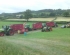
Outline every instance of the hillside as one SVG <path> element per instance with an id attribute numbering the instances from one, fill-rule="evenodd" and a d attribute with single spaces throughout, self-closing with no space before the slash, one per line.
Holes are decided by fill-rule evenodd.
<path id="1" fill-rule="evenodd" d="M 38 11 L 32 10 L 31 11 L 34 19 L 35 18 L 42 18 L 53 17 L 57 15 L 58 16 L 62 16 L 65 11 L 66 13 L 66 11 L 70 13 L 70 9 L 66 10 L 58 9 L 54 10 L 56 9 L 43 9 L 41 10 L 36 10 Z M 24 11 L 21 12 L 13 13 L 4 13 L 0 14 L 0 20 L 2 18 L 6 19 L 4 18 L 16 18 L 18 17 L 16 16 L 21 16 L 17 18 L 25 18 L 24 17 Z"/>

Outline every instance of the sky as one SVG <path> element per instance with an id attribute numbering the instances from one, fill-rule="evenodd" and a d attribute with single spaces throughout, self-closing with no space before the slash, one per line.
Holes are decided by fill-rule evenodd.
<path id="1" fill-rule="evenodd" d="M 0 13 L 12 13 L 25 11 L 26 9 L 35 10 L 48 9 L 70 9 L 69 5 L 70 7 L 70 0 L 0 0 Z"/>

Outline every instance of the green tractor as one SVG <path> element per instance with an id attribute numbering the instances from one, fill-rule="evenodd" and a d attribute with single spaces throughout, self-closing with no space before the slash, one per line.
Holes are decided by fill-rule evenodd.
<path id="1" fill-rule="evenodd" d="M 26 24 L 25 27 L 25 29 L 28 29 L 28 31 L 32 31 L 32 29 L 29 24 Z"/>
<path id="2" fill-rule="evenodd" d="M 46 23 L 42 23 L 42 30 L 40 31 L 45 32 L 52 31 L 52 27 L 46 25 Z"/>
<path id="3" fill-rule="evenodd" d="M 44 32 L 51 31 L 50 27 L 46 27 L 48 26 L 42 28 L 42 32 Z"/>
<path id="4" fill-rule="evenodd" d="M 0 36 L 4 36 L 5 35 L 9 36 L 10 35 L 14 35 L 14 33 L 13 29 L 12 29 L 8 26 L 2 26 L 2 29 L 0 29 Z"/>
<path id="5" fill-rule="evenodd" d="M 47 26 L 44 22 L 42 25 L 42 32 L 52 31 L 52 27 Z"/>

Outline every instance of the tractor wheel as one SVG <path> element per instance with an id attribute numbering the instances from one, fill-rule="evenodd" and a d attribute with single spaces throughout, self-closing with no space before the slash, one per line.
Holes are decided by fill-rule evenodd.
<path id="1" fill-rule="evenodd" d="M 12 35 L 10 36 L 14 35 L 14 32 L 10 30 L 9 33 L 9 35 Z"/>
<path id="2" fill-rule="evenodd" d="M 0 36 L 4 36 L 4 33 L 2 32 L 1 31 Z"/>

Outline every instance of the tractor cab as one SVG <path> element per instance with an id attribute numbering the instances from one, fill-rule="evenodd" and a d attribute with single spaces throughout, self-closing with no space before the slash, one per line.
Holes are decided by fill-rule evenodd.
<path id="1" fill-rule="evenodd" d="M 25 28 L 30 28 L 30 26 L 31 25 L 27 24 L 26 23 Z"/>
<path id="2" fill-rule="evenodd" d="M 25 27 L 25 29 L 29 29 L 27 30 L 29 31 L 33 30 L 31 29 L 29 24 L 26 24 Z"/>
<path id="3" fill-rule="evenodd" d="M 46 23 L 42 23 L 42 27 L 46 27 Z"/>

